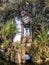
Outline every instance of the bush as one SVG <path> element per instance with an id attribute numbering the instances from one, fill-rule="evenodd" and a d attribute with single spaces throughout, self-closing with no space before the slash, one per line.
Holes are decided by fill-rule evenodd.
<path id="1" fill-rule="evenodd" d="M 32 49 L 31 54 L 34 61 L 36 60 L 40 60 L 38 59 L 42 60 L 41 59 L 44 60 L 47 58 L 49 58 L 49 47 L 46 45 L 49 43 L 48 40 L 49 40 L 47 32 L 49 30 L 45 30 L 45 28 L 43 27 L 41 27 L 41 32 L 37 33 L 37 37 L 33 40 L 32 45 L 31 51 Z"/>

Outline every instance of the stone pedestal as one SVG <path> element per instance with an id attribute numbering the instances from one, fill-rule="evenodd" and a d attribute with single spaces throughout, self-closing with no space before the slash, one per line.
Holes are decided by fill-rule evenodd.
<path id="1" fill-rule="evenodd" d="M 26 43 L 26 37 L 22 37 L 22 39 L 21 43 L 24 43 L 22 44 Z"/>

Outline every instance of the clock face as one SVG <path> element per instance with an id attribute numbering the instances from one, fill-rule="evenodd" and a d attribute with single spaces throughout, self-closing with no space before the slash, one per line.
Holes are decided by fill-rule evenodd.
<path id="1" fill-rule="evenodd" d="M 24 16 L 23 18 L 22 16 L 22 20 L 24 23 L 28 23 L 30 19 L 30 17 L 28 16 Z"/>

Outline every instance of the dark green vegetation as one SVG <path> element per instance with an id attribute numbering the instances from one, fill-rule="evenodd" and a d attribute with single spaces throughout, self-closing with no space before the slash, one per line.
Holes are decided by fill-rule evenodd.
<path id="1" fill-rule="evenodd" d="M 36 0 L 35 2 L 32 0 L 28 0 L 30 1 L 26 0 L 24 1 L 22 0 L 18 0 L 18 2 L 14 2 L 10 3 L 12 2 L 6 2 L 8 1 L 4 2 L 0 0 L 0 4 L 1 2 L 0 7 L 0 46 L 3 45 L 4 46 L 3 49 L 7 49 L 10 50 L 8 48 L 11 47 L 10 49 L 11 51 L 12 50 L 11 54 L 15 52 L 12 51 L 15 51 L 15 46 L 13 50 L 12 44 L 13 40 L 13 36 L 14 36 L 16 32 L 18 32 L 18 30 L 16 28 L 14 21 L 14 17 L 17 15 L 21 16 L 20 15 L 20 13 L 23 8 L 22 6 L 24 2 L 27 1 L 30 3 L 31 7 L 32 7 L 30 12 L 32 13 L 32 19 L 33 25 L 32 25 L 33 39 L 32 45 L 30 50 L 32 51 L 30 52 L 33 59 L 31 60 L 35 61 L 42 60 L 44 62 L 48 57 L 49 59 L 49 35 L 47 34 L 49 30 L 49 20 L 48 22 L 49 16 L 48 17 L 49 12 L 48 14 L 49 10 L 48 11 L 49 7 L 49 1 L 48 3 L 49 0 L 44 0 L 46 1 L 42 0 Z M 34 10 L 33 4 L 35 3 L 36 4 L 36 8 Z M 17 49 L 20 48 L 20 45 L 16 45 Z M 47 7 L 45 11 L 44 8 L 46 7 Z M 0 60 L 2 60 L 1 58 Z"/>
<path id="2" fill-rule="evenodd" d="M 33 41 L 31 50 L 33 51 L 31 53 L 33 60 L 37 61 L 38 60 L 43 60 L 43 62 L 47 59 L 45 58 L 49 58 L 49 45 L 48 47 L 49 43 L 49 38 L 47 34 L 47 30 L 44 29 L 44 27 L 41 27 L 41 32 L 39 31 L 35 32 L 36 34 L 36 36 L 34 40 Z"/>
<path id="3" fill-rule="evenodd" d="M 22 2 L 28 1 L 29 3 L 33 4 L 34 3 L 34 0 L 25 0 L 25 1 L 24 0 L 17 0 L 17 1 L 13 1 L 13 0 L 10 1 L 10 0 L 8 1 L 8 0 L 6 0 L 4 1 L 4 0 L 0 0 L 0 21 L 2 19 L 2 16 L 3 16 L 3 19 L 8 19 L 8 18 L 11 19 L 13 16 L 16 15 L 17 13 L 20 13 L 20 11 L 18 10 L 20 5 L 22 5 Z M 49 0 L 45 0 L 45 3 L 44 0 L 41 0 L 41 1 L 40 0 L 37 0 L 35 3 L 36 3 L 36 6 L 40 10 L 43 9 L 44 6 L 46 5 L 46 6 L 49 6 Z M 22 9 L 20 8 L 20 9 Z M 14 13 L 16 13 L 14 14 Z M 12 1 L 12 2 L 11 1 Z M 40 8 L 40 9 L 39 8 Z"/>
<path id="4" fill-rule="evenodd" d="M 7 21 L 5 24 L 5 26 L 1 21 L 0 24 L 0 39 L 2 40 L 2 44 L 4 41 L 5 45 L 8 41 L 8 43 L 12 42 L 13 37 L 16 32 L 16 28 L 15 24 L 13 20 L 9 20 L 11 21 Z M 0 41 L 0 43 L 1 43 L 1 42 Z"/>

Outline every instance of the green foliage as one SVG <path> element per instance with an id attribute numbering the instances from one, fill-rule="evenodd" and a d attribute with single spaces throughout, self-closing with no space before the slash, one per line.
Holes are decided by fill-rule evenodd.
<path id="1" fill-rule="evenodd" d="M 17 31 L 18 33 L 18 29 L 17 29 L 15 24 L 14 21 L 15 20 L 10 20 L 6 22 L 4 26 L 1 22 L 0 27 L 1 27 L 0 34 L 0 39 L 3 41 L 1 42 L 0 43 L 3 43 L 3 45 L 8 46 L 11 42 L 12 44 L 13 38 L 13 37 L 16 33 Z"/>
<path id="2" fill-rule="evenodd" d="M 46 26 L 45 18 L 44 15 L 39 13 L 40 14 L 36 14 L 36 15 L 33 19 L 33 23 L 36 29 L 36 26 L 40 25 L 38 26 L 44 26 L 42 25 Z"/>
<path id="3" fill-rule="evenodd" d="M 0 36 L 2 33 L 2 31 L 1 31 L 3 27 L 3 23 L 1 21 L 0 23 Z"/>
<path id="4" fill-rule="evenodd" d="M 49 39 L 48 34 L 47 35 L 48 29 L 47 31 L 43 25 L 41 28 L 41 33 L 39 30 L 38 34 L 36 31 L 37 36 L 36 37 L 33 41 L 32 44 L 32 49 L 31 47 L 32 51 L 31 53 L 33 54 L 33 60 L 37 60 L 42 59 L 43 60 L 47 58 L 48 57 L 49 59 L 49 47 L 47 45 L 49 42 L 48 43 Z"/>
<path id="5" fill-rule="evenodd" d="M 9 45 L 11 41 L 9 40 L 5 40 L 4 39 L 3 44 L 6 48 L 7 46 L 8 48 L 8 44 Z"/>
<path id="6" fill-rule="evenodd" d="M 13 20 L 11 21 L 7 21 L 6 24 L 5 24 L 3 29 L 2 30 L 2 35 L 6 36 L 10 36 L 9 37 L 16 33 L 16 27 L 14 21 Z"/>
<path id="7" fill-rule="evenodd" d="M 36 38 L 38 43 L 40 44 L 41 42 L 42 46 L 44 44 L 48 44 L 48 40 L 49 40 L 47 32 L 49 31 L 47 30 L 43 27 L 41 27 L 41 33 L 40 31 L 38 35 L 37 33 L 37 38 Z"/>
<path id="8" fill-rule="evenodd" d="M 36 15 L 33 19 L 33 28 L 32 26 L 33 30 L 33 36 L 35 39 L 36 35 L 36 31 L 37 33 L 41 32 L 41 27 L 44 26 L 47 30 L 48 28 L 47 29 L 48 26 L 46 21 L 45 23 L 45 18 L 43 14 L 36 14 Z"/>

